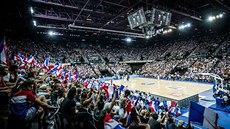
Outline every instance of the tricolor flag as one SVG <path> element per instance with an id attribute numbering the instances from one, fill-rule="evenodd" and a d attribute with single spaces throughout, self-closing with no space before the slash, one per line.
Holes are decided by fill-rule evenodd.
<path id="1" fill-rule="evenodd" d="M 218 114 L 208 108 L 205 107 L 196 103 L 191 101 L 190 103 L 189 118 L 189 122 L 193 122 L 197 124 L 199 124 L 203 126 L 208 128 L 209 129 L 217 129 Z"/>
<path id="2" fill-rule="evenodd" d="M 153 101 L 151 99 L 149 103 L 149 107 L 151 111 L 151 112 L 155 112 L 154 106 L 153 105 Z"/>
<path id="3" fill-rule="evenodd" d="M 122 127 L 120 123 L 119 123 L 115 120 L 110 117 L 108 113 L 106 113 L 104 121 L 104 129 L 124 129 L 126 128 Z"/>
<path id="4" fill-rule="evenodd" d="M 28 62 L 27 55 L 25 55 L 23 59 L 23 61 L 26 65 Z"/>
<path id="5" fill-rule="evenodd" d="M 14 60 L 19 60 L 20 58 L 18 54 L 14 54 Z"/>
<path id="6" fill-rule="evenodd" d="M 67 64 L 62 64 L 58 67 L 58 71 L 62 70 L 66 65 Z"/>
<path id="7" fill-rule="evenodd" d="M 102 87 L 102 88 L 105 92 L 107 100 L 108 98 L 109 100 L 109 96 L 108 87 L 105 83 Z"/>
<path id="8" fill-rule="evenodd" d="M 35 60 L 34 56 L 30 55 L 27 61 L 31 66 L 34 66 L 35 62 Z"/>
<path id="9" fill-rule="evenodd" d="M 8 48 L 7 48 L 5 39 L 5 37 L 0 45 L 0 48 L 1 60 L 3 63 L 7 64 L 7 66 L 9 66 L 9 62 L 8 58 L 7 53 Z"/>
<path id="10" fill-rule="evenodd" d="M 48 69 L 50 58 L 51 57 L 49 57 L 45 59 L 44 64 L 44 69 Z"/>
<path id="11" fill-rule="evenodd" d="M 109 83 L 108 87 L 109 99 L 112 99 L 114 93 L 114 89 L 113 85 L 110 85 Z"/>
<path id="12" fill-rule="evenodd" d="M 56 65 L 52 66 L 54 67 L 48 70 L 50 71 L 47 72 L 54 74 L 52 73 L 56 73 L 57 70 L 58 72 L 59 63 L 58 62 L 54 64 Z"/>

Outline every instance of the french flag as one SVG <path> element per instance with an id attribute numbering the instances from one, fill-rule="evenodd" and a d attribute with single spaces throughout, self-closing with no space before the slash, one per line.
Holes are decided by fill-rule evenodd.
<path id="1" fill-rule="evenodd" d="M 113 85 L 108 85 L 108 86 L 109 99 L 112 99 L 114 93 L 114 89 Z"/>
<path id="2" fill-rule="evenodd" d="M 181 116 L 181 112 L 179 107 L 177 106 L 175 110 L 175 113 L 176 117 Z"/>
<path id="3" fill-rule="evenodd" d="M 44 68 L 43 64 L 41 63 L 37 63 L 36 66 L 40 68 Z"/>
<path id="4" fill-rule="evenodd" d="M 48 72 L 51 73 L 56 73 L 54 72 L 58 71 L 59 63 L 57 63 L 59 62 L 55 63 L 54 67 L 49 70 Z"/>
<path id="5" fill-rule="evenodd" d="M 30 65 L 33 65 L 35 62 L 35 60 L 33 56 L 31 55 L 30 55 L 27 61 Z"/>
<path id="6" fill-rule="evenodd" d="M 25 69 L 25 64 L 23 63 L 21 63 L 17 66 L 21 69 Z"/>
<path id="7" fill-rule="evenodd" d="M 14 60 L 19 60 L 20 58 L 18 54 L 14 54 Z"/>
<path id="8" fill-rule="evenodd" d="M 69 76 L 69 72 L 66 72 L 64 77 L 66 81 L 67 79 L 68 81 Z"/>
<path id="9" fill-rule="evenodd" d="M 86 79 L 83 84 L 85 88 L 88 88 L 89 83 L 87 79 Z"/>
<path id="10" fill-rule="evenodd" d="M 61 80 L 62 74 L 62 70 L 58 71 L 57 70 L 56 74 L 59 80 L 60 78 Z"/>
<path id="11" fill-rule="evenodd" d="M 49 56 L 48 58 L 46 58 L 44 62 L 44 67 L 43 65 L 44 69 L 45 69 L 49 70 L 48 69 L 50 58 Z"/>
<path id="12" fill-rule="evenodd" d="M 7 53 L 8 48 L 7 48 L 5 39 L 5 37 L 0 45 L 0 48 L 1 60 L 3 63 L 7 64 L 7 66 L 9 66 L 9 62 L 8 58 Z"/>
<path id="13" fill-rule="evenodd" d="M 107 113 L 106 114 L 104 120 L 104 129 L 126 129 L 120 125 L 122 124 L 119 124 L 116 120 L 112 119 L 110 115 Z"/>
<path id="14" fill-rule="evenodd" d="M 62 64 L 58 67 L 58 71 L 59 71 L 65 67 L 66 65 L 67 64 Z"/>
<path id="15" fill-rule="evenodd" d="M 119 89 L 119 93 L 120 95 L 123 90 L 124 92 L 125 86 L 123 85 L 121 85 Z"/>
<path id="16" fill-rule="evenodd" d="M 209 129 L 217 129 L 218 114 L 208 108 L 207 108 L 196 103 L 191 101 L 190 104 L 189 118 L 189 122 L 193 122 L 197 124 L 199 124 L 208 128 Z"/>
<path id="17" fill-rule="evenodd" d="M 152 99 L 149 103 L 149 107 L 151 111 L 151 112 L 155 112 L 154 105 L 153 107 L 153 102 Z"/>
<path id="18" fill-rule="evenodd" d="M 100 87 L 100 83 L 98 81 L 94 81 L 93 84 L 93 86 L 97 91 Z"/>
<path id="19" fill-rule="evenodd" d="M 108 87 L 105 83 L 102 88 L 105 92 L 107 100 L 109 97 Z"/>
<path id="20" fill-rule="evenodd" d="M 26 54 L 23 59 L 23 62 L 26 64 L 28 64 L 28 60 Z"/>

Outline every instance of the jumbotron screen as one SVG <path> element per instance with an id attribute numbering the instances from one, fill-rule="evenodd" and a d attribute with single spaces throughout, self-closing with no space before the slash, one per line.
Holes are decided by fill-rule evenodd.
<path id="1" fill-rule="evenodd" d="M 151 22 L 156 25 L 161 26 L 169 26 L 170 25 L 171 17 L 171 13 L 163 11 L 153 8 L 152 17 L 152 21 Z"/>
<path id="2" fill-rule="evenodd" d="M 145 23 L 146 23 L 146 19 L 145 14 L 143 8 L 141 8 L 139 9 L 133 13 L 128 16 L 128 19 L 131 30 L 132 29 Z"/>

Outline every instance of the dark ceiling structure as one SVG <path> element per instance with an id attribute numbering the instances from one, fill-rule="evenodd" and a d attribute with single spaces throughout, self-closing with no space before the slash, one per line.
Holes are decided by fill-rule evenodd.
<path id="1" fill-rule="evenodd" d="M 8 9 L 5 15 L 5 22 L 1 28 L 4 31 L 8 32 L 17 30 L 20 34 L 25 31 L 30 32 L 34 32 L 38 34 L 48 33 L 48 30 L 53 30 L 63 34 L 63 35 L 68 36 L 86 37 L 89 36 L 105 37 L 105 35 L 113 35 L 114 40 L 115 38 L 126 35 L 112 32 L 107 32 L 85 29 L 70 29 L 67 25 L 73 24 L 78 26 L 91 27 L 95 28 L 129 32 L 134 33 L 142 33 L 140 29 L 135 29 L 131 30 L 128 22 L 127 17 L 131 12 L 137 9 L 143 7 L 145 11 L 152 8 L 152 7 L 168 11 L 172 13 L 171 26 L 174 26 L 176 28 L 183 22 L 190 22 L 195 26 L 200 27 L 201 23 L 205 21 L 208 15 L 212 14 L 215 15 L 221 12 L 225 12 L 227 15 L 230 11 L 230 0 L 35 0 L 21 1 L 11 0 L 7 4 Z M 36 21 L 36 26 L 33 26 L 33 21 Z M 34 12 L 31 14 L 30 9 L 32 8 Z"/>

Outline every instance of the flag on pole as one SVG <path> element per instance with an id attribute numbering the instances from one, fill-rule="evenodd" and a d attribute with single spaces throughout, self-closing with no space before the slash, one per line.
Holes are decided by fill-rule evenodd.
<path id="1" fill-rule="evenodd" d="M 1 61 L 6 64 L 8 65 L 6 66 L 9 66 L 9 62 L 7 54 L 7 50 L 8 50 L 6 43 L 5 38 L 4 38 L 0 45 L 0 49 Z"/>
<path id="2" fill-rule="evenodd" d="M 208 128 L 209 129 L 217 129 L 218 114 L 208 108 L 205 107 L 196 103 L 191 101 L 190 104 L 189 118 L 189 122 L 193 122 L 197 124 L 199 124 Z"/>
<path id="3" fill-rule="evenodd" d="M 50 57 L 49 57 L 45 59 L 44 64 L 44 68 L 48 70 L 49 63 L 50 59 Z"/>

